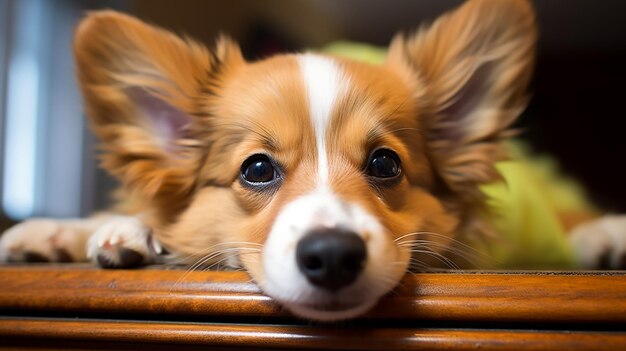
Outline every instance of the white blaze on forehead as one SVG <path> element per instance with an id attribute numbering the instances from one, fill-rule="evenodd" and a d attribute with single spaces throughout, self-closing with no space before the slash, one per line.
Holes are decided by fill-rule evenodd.
<path id="1" fill-rule="evenodd" d="M 339 67 L 332 59 L 325 57 L 312 54 L 306 54 L 299 57 L 299 61 L 308 98 L 309 112 L 313 124 L 316 139 L 318 163 L 318 175 L 321 187 L 328 183 L 329 170 L 328 159 L 325 140 L 326 132 L 333 109 L 334 104 L 341 90 L 342 82 L 345 78 Z"/>

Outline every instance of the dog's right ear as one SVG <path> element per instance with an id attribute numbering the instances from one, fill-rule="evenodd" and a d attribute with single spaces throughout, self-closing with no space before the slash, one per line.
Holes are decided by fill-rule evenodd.
<path id="1" fill-rule="evenodd" d="M 432 25 L 422 28 L 412 35 L 396 37 L 390 46 L 387 65 L 393 69 L 402 69 L 402 73 L 422 85 L 415 88 L 424 108 L 420 120 L 430 156 L 441 179 L 452 193 L 468 208 L 477 208 L 485 199 L 479 186 L 500 179 L 494 164 L 506 156 L 502 141 L 511 135 L 509 127 L 525 107 L 528 99 L 526 91 L 532 72 L 535 45 L 537 34 L 534 12 L 530 0 L 469 0 L 455 10 L 438 18 Z"/>
<path id="2" fill-rule="evenodd" d="M 194 173 L 200 154 L 198 138 L 193 133 L 209 126 L 202 126 L 203 120 L 195 117 L 213 96 L 219 94 L 220 84 L 229 72 L 244 64 L 244 60 L 237 45 L 224 37 L 219 40 L 214 53 L 194 41 L 183 39 L 169 32 L 149 25 L 129 16 L 111 11 L 102 11 L 89 14 L 80 24 L 76 31 L 74 47 L 79 79 L 89 117 L 95 134 L 99 137 L 106 152 L 103 156 L 103 166 L 123 182 L 128 189 L 152 200 L 156 197 L 169 202 L 176 202 L 176 196 L 184 196 L 194 185 Z"/>

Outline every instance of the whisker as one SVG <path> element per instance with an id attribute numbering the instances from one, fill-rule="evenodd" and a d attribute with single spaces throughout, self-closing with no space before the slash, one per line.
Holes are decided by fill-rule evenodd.
<path id="1" fill-rule="evenodd" d="M 187 268 L 186 270 L 178 280 L 174 283 L 170 289 L 170 293 L 173 291 L 176 286 L 186 279 L 189 274 L 190 274 L 198 268 L 207 261 L 222 254 L 224 252 L 222 251 L 217 251 L 199 260 L 192 265 Z"/>
<path id="2" fill-rule="evenodd" d="M 227 254 L 234 252 L 234 256 L 235 255 L 239 252 L 244 251 L 251 251 L 258 252 L 262 251 L 260 249 L 252 248 L 230 248 L 228 249 L 224 249 L 222 250 L 209 255 L 204 258 L 200 260 L 195 264 L 194 265 L 195 267 L 191 270 L 197 269 L 206 263 L 215 258 L 222 255 Z"/>
<path id="3" fill-rule="evenodd" d="M 217 257 L 224 254 L 230 252 L 238 250 L 235 248 L 226 248 L 228 249 L 224 249 L 217 251 L 216 251 L 201 258 L 195 263 L 189 267 L 189 271 L 192 271 L 197 269 L 204 264 Z"/>
<path id="4" fill-rule="evenodd" d="M 423 235 L 430 235 L 434 237 L 442 238 L 450 242 L 467 250 L 475 253 L 481 256 L 487 256 L 482 252 L 467 244 L 459 240 L 454 238 L 450 235 L 446 235 L 438 233 L 432 232 L 423 231 L 421 232 L 416 232 L 408 233 L 399 237 L 394 240 L 396 243 L 403 239 L 404 239 L 410 236 Z M 426 240 L 425 238 L 421 240 Z M 491 257 L 486 257 L 489 258 Z"/>
<path id="5" fill-rule="evenodd" d="M 231 246 L 242 247 L 249 246 L 262 248 L 264 246 L 261 244 L 252 242 L 240 241 L 236 241 L 232 242 L 222 242 L 206 247 L 202 248 L 202 249 L 196 252 L 182 257 L 178 257 L 174 260 L 169 261 L 174 264 L 178 264 L 186 262 L 190 259 L 195 257 L 204 256 L 207 252 L 211 252 L 217 250 L 221 246 Z"/>
<path id="6" fill-rule="evenodd" d="M 227 254 L 234 251 L 235 252 L 239 251 L 252 250 L 257 252 L 262 250 L 258 248 L 234 247 L 235 248 L 229 248 L 216 251 L 201 258 L 187 269 L 183 274 L 172 286 L 170 290 L 170 294 L 176 286 L 186 279 L 189 274 L 208 262 L 213 259 L 222 255 Z"/>
<path id="7" fill-rule="evenodd" d="M 447 235 L 433 232 L 429 232 L 423 231 L 425 232 L 418 232 L 408 233 L 401 236 L 395 239 L 394 238 L 394 242 L 397 242 L 407 237 L 414 235 L 431 235 L 438 238 L 442 238 L 446 240 L 454 243 L 473 251 L 477 251 L 476 249 L 459 240 L 455 239 L 452 235 Z"/>
<path id="8" fill-rule="evenodd" d="M 497 263 L 495 258 L 491 257 L 488 253 L 482 252 L 475 249 L 471 250 L 465 247 L 457 247 L 453 245 L 449 245 L 442 243 L 425 240 L 416 240 L 412 241 L 405 241 L 398 243 L 398 247 L 407 248 L 416 248 L 425 247 L 438 248 L 441 252 L 458 256 L 462 258 L 472 265 L 477 267 L 482 266 L 491 266 Z"/>
<path id="9" fill-rule="evenodd" d="M 462 255 L 467 258 L 471 258 L 476 259 L 481 258 L 478 256 L 486 256 L 479 252 L 472 252 L 464 251 L 463 248 L 459 248 L 442 243 L 425 240 L 416 240 L 414 241 L 409 241 L 400 243 L 396 246 L 400 247 L 404 247 L 427 246 L 440 248 L 444 249 L 444 251 L 457 254 Z"/>
<path id="10" fill-rule="evenodd" d="M 414 265 L 418 265 L 425 268 L 429 268 L 429 266 L 424 262 L 415 257 L 411 257 L 409 260 L 409 264 Z"/>
<path id="11" fill-rule="evenodd" d="M 445 257 L 445 256 L 438 253 L 427 248 L 426 247 L 427 250 L 414 249 L 410 251 L 414 253 L 419 253 L 428 255 L 438 260 L 449 267 L 450 268 L 456 270 L 460 270 L 460 267 L 453 261 L 449 258 Z"/>
<path id="12" fill-rule="evenodd" d="M 204 268 L 203 267 L 203 271 L 207 271 L 211 270 L 216 266 L 218 266 L 218 271 L 219 269 L 219 264 L 232 258 L 235 257 L 248 254 L 256 254 L 261 252 L 261 250 L 254 250 L 256 251 L 246 252 L 236 252 L 226 256 L 223 258 L 219 260 Z"/>

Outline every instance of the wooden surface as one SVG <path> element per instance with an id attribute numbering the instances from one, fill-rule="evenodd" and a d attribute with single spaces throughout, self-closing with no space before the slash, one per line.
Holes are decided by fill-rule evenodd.
<path id="1" fill-rule="evenodd" d="M 156 349 L 168 349 L 178 344 L 188 349 L 213 347 L 217 349 L 251 347 L 255 348 L 404 350 L 411 349 L 558 350 L 581 349 L 626 349 L 626 277 L 623 272 L 607 273 L 427 273 L 407 276 L 399 287 L 362 319 L 336 324 L 315 324 L 293 318 L 259 290 L 244 272 L 187 272 L 180 270 L 145 269 L 128 271 L 95 269 L 87 266 L 66 265 L 58 266 L 0 266 L 0 349 L 131 349 L 141 343 Z"/>
<path id="2" fill-rule="evenodd" d="M 259 348 L 315 349 L 408 350 L 417 349 L 438 350 L 533 350 L 540 349 L 573 350 L 587 349 L 616 351 L 624 349 L 624 336 L 618 333 L 545 331 L 493 330 L 473 330 L 414 328 L 338 328 L 303 326 L 247 325 L 194 323 L 190 324 L 170 323 L 143 323 L 118 321 L 112 322 L 90 321 L 1 320 L 0 336 L 9 330 L 12 335 L 29 339 L 47 338 L 54 340 L 47 345 L 56 344 L 56 340 L 79 340 L 95 342 L 113 342 L 129 344 L 145 343 L 162 346 L 180 344 L 188 346 L 252 347 Z"/>

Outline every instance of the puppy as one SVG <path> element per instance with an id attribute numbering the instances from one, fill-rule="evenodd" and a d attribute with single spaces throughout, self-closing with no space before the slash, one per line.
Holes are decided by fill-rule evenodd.
<path id="1" fill-rule="evenodd" d="M 488 197 L 480 186 L 502 180 L 495 163 L 507 158 L 504 140 L 512 134 L 507 129 L 525 107 L 537 33 L 532 7 L 524 0 L 472 0 L 411 35 L 399 35 L 392 40 L 385 63 L 374 65 L 313 53 L 279 55 L 255 62 L 247 62 L 234 42 L 222 36 L 213 50 L 120 13 L 106 11 L 90 13 L 77 28 L 74 46 L 78 76 L 91 126 L 103 146 L 102 165 L 123 183 L 122 205 L 115 214 L 106 213 L 82 220 L 32 219 L 6 231 L 0 244 L 0 255 L 4 261 L 42 260 L 55 261 L 96 259 L 103 267 L 127 267 L 155 262 L 159 258 L 204 268 L 219 265 L 244 268 L 266 293 L 298 316 L 316 320 L 338 320 L 362 315 L 395 286 L 410 268 L 462 261 L 471 240 L 498 240 L 488 217 Z M 574 250 L 585 264 L 592 265 L 622 238 L 611 227 L 624 228 L 620 218 L 605 218 L 590 224 L 574 237 Z M 610 251 L 617 261 L 624 249 Z M 605 225 L 607 234 L 591 235 Z"/>

